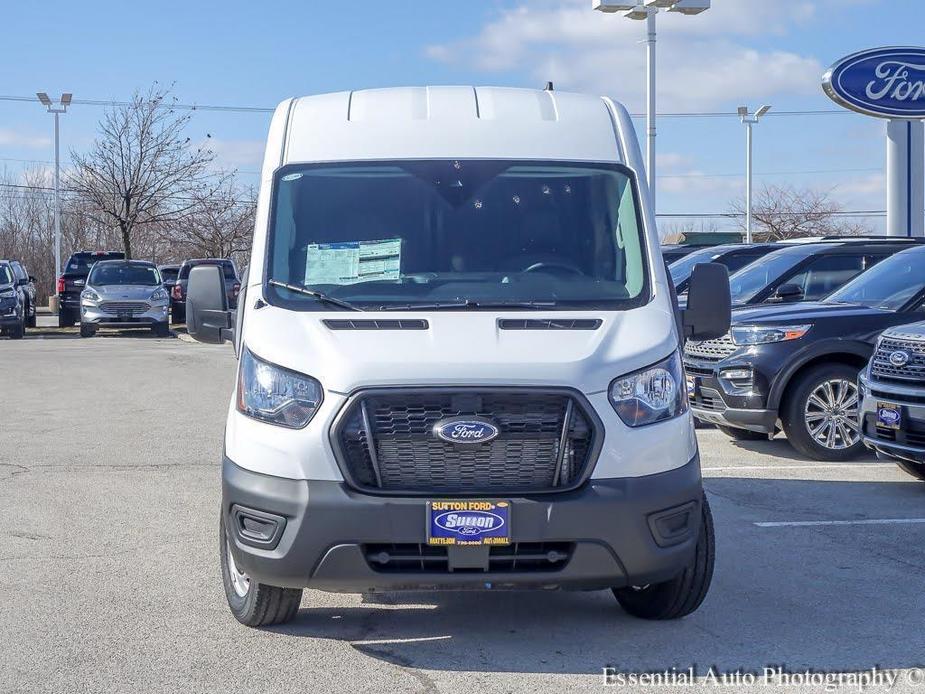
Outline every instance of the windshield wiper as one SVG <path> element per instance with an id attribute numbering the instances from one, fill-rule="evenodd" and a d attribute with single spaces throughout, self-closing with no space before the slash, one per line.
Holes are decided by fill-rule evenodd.
<path id="1" fill-rule="evenodd" d="M 468 309 L 499 308 L 541 309 L 554 307 L 558 304 L 553 301 L 544 302 L 538 301 L 516 301 L 512 302 L 494 301 L 479 301 L 468 300 L 459 302 L 444 302 L 414 303 L 395 305 L 383 305 L 378 308 L 383 311 L 416 310 Z"/>
<path id="2" fill-rule="evenodd" d="M 320 302 L 330 304 L 351 311 L 364 311 L 361 308 L 344 300 L 337 298 L 315 290 L 308 289 L 304 287 L 287 283 L 273 279 L 269 279 L 268 284 L 278 287 L 284 288 L 297 293 L 312 297 Z"/>

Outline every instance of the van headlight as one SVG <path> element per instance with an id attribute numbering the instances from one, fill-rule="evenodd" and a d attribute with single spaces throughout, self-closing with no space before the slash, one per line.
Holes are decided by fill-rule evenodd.
<path id="1" fill-rule="evenodd" d="M 688 404 L 687 395 L 680 356 L 677 351 L 665 360 L 646 368 L 619 378 L 612 382 L 609 389 L 609 398 L 615 410 L 625 424 L 632 427 L 642 426 L 679 416 L 687 410 Z"/>
<path id="2" fill-rule="evenodd" d="M 811 323 L 806 325 L 754 326 L 733 326 L 730 332 L 734 344 L 741 346 L 765 344 L 793 340 L 803 337 L 811 328 Z"/>
<path id="3" fill-rule="evenodd" d="M 322 388 L 317 380 L 308 376 L 276 366 L 255 357 L 248 349 L 244 349 L 241 356 L 237 397 L 237 410 L 247 416 L 277 425 L 292 428 L 303 428 L 311 420 L 322 401 Z"/>

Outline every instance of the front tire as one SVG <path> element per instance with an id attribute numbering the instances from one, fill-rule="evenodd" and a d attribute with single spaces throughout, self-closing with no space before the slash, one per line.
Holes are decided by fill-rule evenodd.
<path id="1" fill-rule="evenodd" d="M 25 315 L 18 325 L 9 329 L 9 335 L 10 339 L 22 339 L 25 334 Z"/>
<path id="2" fill-rule="evenodd" d="M 259 583 L 250 579 L 246 574 L 238 570 L 231 552 L 222 514 L 219 531 L 220 551 L 222 580 L 228 605 L 235 618 L 244 625 L 254 627 L 265 626 L 289 622 L 297 615 L 303 593 L 301 589 L 282 588 Z"/>
<path id="3" fill-rule="evenodd" d="M 821 365 L 811 368 L 798 378 L 783 408 L 781 415 L 784 432 L 793 447 L 808 458 L 821 461 L 845 461 L 855 458 L 863 452 L 864 448 L 858 423 L 858 412 L 859 400 L 857 388 L 858 369 L 845 364 L 835 363 Z"/>
<path id="4" fill-rule="evenodd" d="M 81 323 L 80 328 L 80 336 L 83 338 L 88 338 L 93 337 L 96 333 L 96 328 L 90 324 Z"/>
<path id="5" fill-rule="evenodd" d="M 159 323 L 155 324 L 152 330 L 156 336 L 161 338 L 165 338 L 170 336 L 170 332 L 169 323 L 166 321 Z"/>
<path id="6" fill-rule="evenodd" d="M 896 461 L 898 466 L 907 473 L 920 480 L 925 481 L 925 463 L 917 463 L 909 461 Z"/>
<path id="7" fill-rule="evenodd" d="M 669 620 L 678 619 L 694 612 L 702 603 L 709 589 L 712 579 L 715 560 L 715 539 L 712 515 L 708 501 L 704 493 L 701 504 L 702 521 L 694 555 L 689 565 L 676 577 L 666 582 L 639 587 L 614 588 L 613 592 L 621 606 L 627 613 L 639 618 L 651 620 Z"/>
<path id="8" fill-rule="evenodd" d="M 717 425 L 717 427 L 722 433 L 735 440 L 744 441 L 768 441 L 768 435 L 760 432 L 723 425 Z"/>

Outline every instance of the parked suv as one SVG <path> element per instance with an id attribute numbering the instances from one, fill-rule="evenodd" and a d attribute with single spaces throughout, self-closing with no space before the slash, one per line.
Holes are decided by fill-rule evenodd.
<path id="1" fill-rule="evenodd" d="M 925 322 L 888 328 L 878 339 L 875 352 L 866 369 L 861 373 L 859 384 L 862 400 L 860 418 L 864 443 L 877 452 L 878 456 L 895 460 L 902 469 L 920 480 L 925 480 Z"/>
<path id="2" fill-rule="evenodd" d="M 0 260 L 0 334 L 7 335 L 12 339 L 20 339 L 25 335 L 26 323 L 25 294 L 14 273 L 10 261 Z"/>
<path id="3" fill-rule="evenodd" d="M 730 277 L 731 294 L 734 307 L 767 303 L 790 303 L 802 301 L 818 301 L 885 258 L 914 244 L 921 243 L 923 239 L 884 237 L 880 239 L 855 240 L 789 245 L 782 247 L 739 270 Z"/>
<path id="4" fill-rule="evenodd" d="M 176 282 L 179 273 L 180 265 L 159 265 L 158 269 L 161 275 L 163 287 L 170 293 Z"/>
<path id="5" fill-rule="evenodd" d="M 858 423 L 857 375 L 870 359 L 877 336 L 886 328 L 925 318 L 925 246 L 917 246 L 886 258 L 820 302 L 743 308 L 734 312 L 730 333 L 716 340 L 687 342 L 684 359 L 693 412 L 699 419 L 718 425 L 721 430 L 736 439 L 765 438 L 781 427 L 792 445 L 807 457 L 819 460 L 847 460 L 864 450 Z"/>
<path id="6" fill-rule="evenodd" d="M 681 295 L 686 292 L 692 270 L 697 264 L 709 262 L 719 263 L 725 266 L 731 274 L 773 251 L 780 247 L 770 243 L 760 244 L 750 244 L 734 243 L 702 248 L 688 254 L 669 265 L 669 271 L 677 293 Z"/>
<path id="7" fill-rule="evenodd" d="M 24 311 L 26 327 L 36 327 L 37 316 L 36 309 L 36 297 L 35 278 L 29 274 L 25 267 L 19 261 L 11 260 L 8 261 L 14 277 L 16 285 L 21 288 L 24 296 Z"/>
<path id="8" fill-rule="evenodd" d="M 70 327 L 80 321 L 81 303 L 81 293 L 84 289 L 87 277 L 94 263 L 103 260 L 124 259 L 124 253 L 116 251 L 81 251 L 73 254 L 64 266 L 62 274 L 57 280 L 56 291 L 58 298 L 58 327 Z"/>
<path id="9" fill-rule="evenodd" d="M 92 337 L 100 327 L 121 328 L 150 327 L 158 336 L 165 337 L 169 335 L 168 309 L 169 299 L 156 266 L 152 263 L 144 261 L 111 260 L 94 263 L 86 281 L 86 285 L 81 295 L 80 337 Z"/>
<path id="10" fill-rule="evenodd" d="M 224 277 L 229 307 L 233 309 L 237 307 L 237 300 L 241 285 L 237 271 L 233 261 L 226 259 L 194 259 L 185 261 L 180 267 L 177 276 L 171 291 L 171 304 L 172 322 L 176 324 L 186 322 L 186 291 L 191 268 L 201 265 L 216 265 L 222 268 Z"/>
<path id="11" fill-rule="evenodd" d="M 224 437 L 219 546 L 223 585 L 231 612 L 246 625 L 289 621 L 297 614 L 304 587 L 335 591 L 549 588 L 611 590 L 627 612 L 647 619 L 674 619 L 695 611 L 710 587 L 715 540 L 679 358 L 682 337 L 720 336 L 729 329 L 728 273 L 719 263 L 700 264 L 690 279 L 688 308 L 679 319 L 660 250 L 643 164 L 629 113 L 608 98 L 508 88 L 434 87 L 372 90 L 287 100 L 277 108 L 271 124 L 262 177 L 264 206 L 257 212 L 252 265 L 234 314 L 220 269 L 201 265 L 189 272 L 187 325 L 193 338 L 212 343 L 233 336 L 239 361 Z"/>

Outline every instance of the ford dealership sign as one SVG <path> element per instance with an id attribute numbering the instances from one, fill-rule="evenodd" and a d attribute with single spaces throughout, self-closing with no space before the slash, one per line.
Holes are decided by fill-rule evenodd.
<path id="1" fill-rule="evenodd" d="M 912 119 L 925 119 L 925 48 L 913 47 L 886 47 L 867 50 L 847 56 L 834 64 L 823 76 L 823 88 L 829 97 L 845 107 L 870 115 L 889 118 Z"/>

